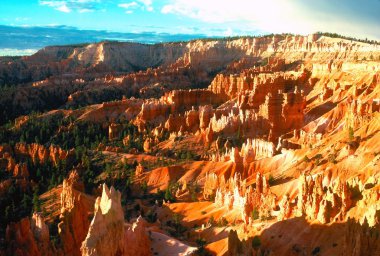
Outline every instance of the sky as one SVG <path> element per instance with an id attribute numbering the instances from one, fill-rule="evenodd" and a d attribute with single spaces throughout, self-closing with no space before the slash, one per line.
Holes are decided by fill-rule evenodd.
<path id="1" fill-rule="evenodd" d="M 334 32 L 348 36 L 354 36 L 359 38 L 380 39 L 380 0 L 234 0 L 230 1 L 224 0 L 1 0 L 0 9 L 0 25 L 21 26 L 69 26 L 81 29 L 100 30 L 133 33 L 149 32 L 179 34 L 204 34 L 210 36 L 254 35 L 272 33 L 285 33 L 308 34 L 318 31 L 329 32 Z"/>

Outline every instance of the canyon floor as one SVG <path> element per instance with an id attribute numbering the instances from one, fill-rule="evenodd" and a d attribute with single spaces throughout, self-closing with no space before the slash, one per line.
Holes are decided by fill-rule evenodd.
<path id="1" fill-rule="evenodd" d="M 47 47 L 28 57 L 0 57 L 0 255 L 304 255 L 380 255 L 380 44 L 320 33 L 307 36 L 285 34 L 268 36 L 197 40 L 186 42 L 149 45 L 117 42 Z"/>

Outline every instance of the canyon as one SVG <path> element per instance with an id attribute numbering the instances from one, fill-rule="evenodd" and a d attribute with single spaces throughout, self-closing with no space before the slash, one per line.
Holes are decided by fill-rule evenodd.
<path id="1" fill-rule="evenodd" d="M 148 45 L 129 43 L 105 42 L 83 45 L 46 47 L 33 55 L 12 60 L 0 58 L 0 85 L 12 84 L 16 85 L 0 92 L 0 193 L 1 199 L 0 255 L 357 255 L 379 255 L 380 206 L 380 45 L 316 33 L 306 36 L 285 34 L 255 37 L 197 40 L 185 42 Z"/>

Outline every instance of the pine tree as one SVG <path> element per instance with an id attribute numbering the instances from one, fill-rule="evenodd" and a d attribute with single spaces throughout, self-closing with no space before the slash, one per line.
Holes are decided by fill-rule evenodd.
<path id="1" fill-rule="evenodd" d="M 29 207 L 31 204 L 31 199 L 28 195 L 28 194 L 25 193 L 21 202 L 21 214 L 24 215 L 28 213 L 29 211 Z"/>
<path id="2" fill-rule="evenodd" d="M 39 199 L 38 192 L 39 191 L 35 190 L 33 196 L 33 208 L 35 212 L 40 212 L 41 210 L 41 203 Z"/>
<path id="3" fill-rule="evenodd" d="M 259 237 L 257 236 L 255 236 L 252 241 L 252 247 L 257 251 L 261 245 L 261 241 Z"/>
<path id="4" fill-rule="evenodd" d="M 168 187 L 165 192 L 165 193 L 164 197 L 166 201 L 173 201 L 174 198 L 173 198 L 170 188 Z"/>

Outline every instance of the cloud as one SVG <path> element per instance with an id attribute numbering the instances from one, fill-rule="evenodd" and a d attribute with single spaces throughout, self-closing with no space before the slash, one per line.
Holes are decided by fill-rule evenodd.
<path id="1" fill-rule="evenodd" d="M 67 13 L 71 12 L 71 10 L 67 5 L 65 1 L 39 1 L 40 5 L 45 5 L 54 8 L 56 10 Z"/>
<path id="2" fill-rule="evenodd" d="M 137 0 L 144 5 L 145 9 L 146 10 L 150 12 L 153 11 L 152 0 Z"/>
<path id="3" fill-rule="evenodd" d="M 56 10 L 67 13 L 71 12 L 71 9 L 66 6 L 68 5 L 64 4 L 63 5 L 56 7 Z"/>
<path id="4" fill-rule="evenodd" d="M 80 13 L 92 12 L 101 9 L 101 7 L 109 1 L 110 0 L 40 0 L 39 3 L 41 5 L 50 7 L 54 8 L 54 9 L 65 13 L 69 13 L 75 10 L 79 12 Z"/>
<path id="5" fill-rule="evenodd" d="M 118 4 L 119 7 L 127 9 L 132 8 L 134 8 L 138 6 L 139 5 L 135 2 L 129 2 L 131 3 L 126 3 Z"/>
<path id="6" fill-rule="evenodd" d="M 127 14 L 131 14 L 135 11 L 134 10 L 141 6 L 136 2 L 131 2 L 129 3 L 122 3 L 117 5 L 121 8 L 122 8 L 126 9 L 125 13 Z"/>
<path id="7" fill-rule="evenodd" d="M 145 10 L 151 12 L 154 10 L 151 0 L 138 0 L 136 1 L 135 1 L 127 3 L 121 3 L 117 5 L 120 7 L 126 9 L 126 13 L 128 14 L 133 13 L 133 10 L 140 8 L 141 10 Z"/>
<path id="8" fill-rule="evenodd" d="M 250 27 L 253 30 L 259 30 L 263 32 L 279 33 L 288 32 L 303 34 L 312 33 L 318 31 L 328 31 L 363 37 L 370 34 L 380 36 L 378 29 L 380 22 L 378 18 L 378 14 L 373 10 L 379 10 L 380 6 L 380 1 L 376 0 L 368 0 L 368 4 L 364 5 L 355 0 L 322 0 L 316 1 L 290 0 L 236 0 L 232 1 L 228 0 L 168 0 L 170 1 L 161 8 L 161 13 L 183 16 L 209 24 L 216 24 L 223 25 L 234 30 L 245 30 Z"/>
<path id="9" fill-rule="evenodd" d="M 81 10 L 80 8 L 79 13 L 85 13 L 92 12 L 95 10 L 84 8 L 82 9 Z"/>

